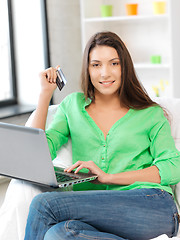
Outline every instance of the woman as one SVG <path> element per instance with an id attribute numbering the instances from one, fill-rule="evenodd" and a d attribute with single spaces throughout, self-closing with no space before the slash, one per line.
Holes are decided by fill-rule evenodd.
<path id="1" fill-rule="evenodd" d="M 171 134 L 170 127 L 161 107 L 151 100 L 137 79 L 131 58 L 125 45 L 116 34 L 109 32 L 102 32 L 94 35 L 87 44 L 84 54 L 82 70 L 82 85 L 83 93 L 74 93 L 65 98 L 60 105 L 52 123 L 46 134 L 52 159 L 56 158 L 56 152 L 71 136 L 73 156 L 73 165 L 64 170 L 70 173 L 74 168 L 76 172 L 83 171 L 89 171 L 99 176 L 95 182 L 75 185 L 73 192 L 54 192 L 41 194 L 34 198 L 31 205 L 27 223 L 25 239 L 106 239 L 150 239 L 162 234 L 166 234 L 170 237 L 177 235 L 178 225 L 178 215 L 170 184 L 177 184 L 180 180 L 180 154 L 175 147 Z M 32 126 L 44 129 L 50 99 L 56 87 L 56 69 L 50 68 L 41 73 L 41 92 L 35 118 Z"/>

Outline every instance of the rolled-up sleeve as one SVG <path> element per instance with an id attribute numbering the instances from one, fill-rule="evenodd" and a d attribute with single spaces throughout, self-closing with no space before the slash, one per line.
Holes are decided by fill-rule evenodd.
<path id="1" fill-rule="evenodd" d="M 150 139 L 151 137 L 151 143 L 150 150 L 154 160 L 152 165 L 156 165 L 159 170 L 159 172 L 161 179 L 161 185 L 172 185 L 177 184 L 180 180 L 180 152 L 176 149 L 174 141 L 171 134 L 171 129 L 168 121 L 165 119 L 166 120 L 157 123 L 153 128 L 151 132 Z"/>
<path id="2" fill-rule="evenodd" d="M 68 143 L 69 131 L 68 121 L 63 109 L 62 105 L 60 104 L 59 106 L 52 122 L 46 131 L 46 136 L 50 152 L 52 160 L 57 157 L 57 152 L 63 144 Z"/>

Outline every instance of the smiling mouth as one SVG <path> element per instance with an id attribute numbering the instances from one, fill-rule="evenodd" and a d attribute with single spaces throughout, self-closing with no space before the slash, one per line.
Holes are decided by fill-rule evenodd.
<path id="1" fill-rule="evenodd" d="M 112 84 L 116 81 L 104 81 L 100 82 L 100 84 L 107 85 Z"/>

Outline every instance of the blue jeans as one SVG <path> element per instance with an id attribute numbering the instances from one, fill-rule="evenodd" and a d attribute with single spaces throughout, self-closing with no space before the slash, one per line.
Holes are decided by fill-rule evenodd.
<path id="1" fill-rule="evenodd" d="M 69 240 L 80 239 L 82 240 L 87 239 L 111 239 L 116 240 L 129 239 L 144 240 L 156 237 L 162 234 L 166 234 L 170 237 L 175 236 L 178 230 L 178 212 L 172 196 L 168 193 L 159 189 L 134 189 L 136 190 L 120 191 L 91 191 L 69 192 L 51 192 L 43 193 L 35 197 L 31 204 L 26 229 L 25 240 L 52 240 L 71 239 Z"/>

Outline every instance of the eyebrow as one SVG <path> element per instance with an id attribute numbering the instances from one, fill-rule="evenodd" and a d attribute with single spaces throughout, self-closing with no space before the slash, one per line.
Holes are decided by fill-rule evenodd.
<path id="1" fill-rule="evenodd" d="M 119 61 L 121 60 L 118 58 L 114 58 L 108 61 L 120 60 Z M 89 62 L 102 62 L 99 60 L 92 60 Z"/>

